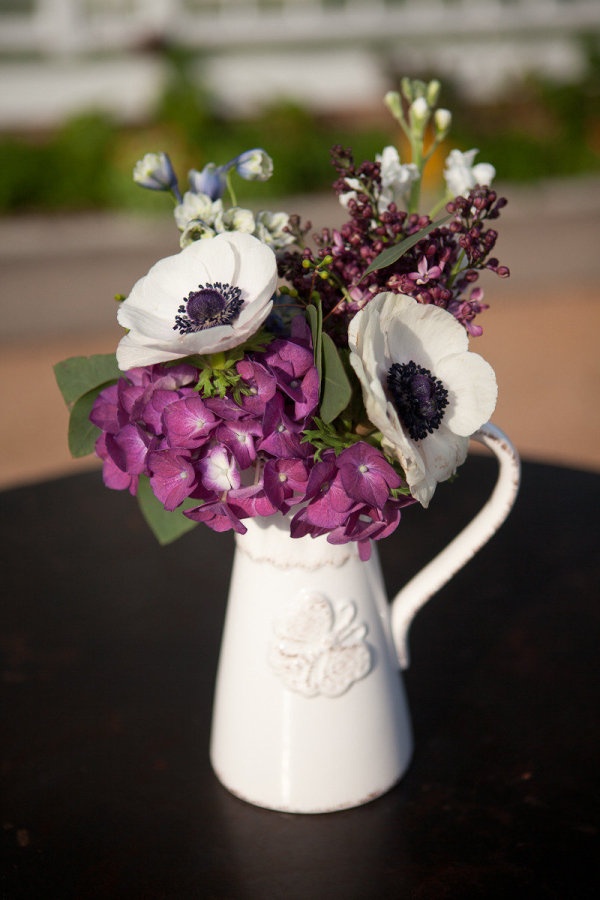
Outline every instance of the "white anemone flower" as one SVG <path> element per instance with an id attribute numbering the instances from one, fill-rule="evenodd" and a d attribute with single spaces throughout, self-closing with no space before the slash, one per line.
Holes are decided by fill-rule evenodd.
<path id="1" fill-rule="evenodd" d="M 428 506 L 437 484 L 453 475 L 466 458 L 469 437 L 491 417 L 497 398 L 497 385 L 493 368 L 480 356 L 468 351 L 468 337 L 465 330 L 449 312 L 436 306 L 420 304 L 411 297 L 390 293 L 383 293 L 374 297 L 351 321 L 349 329 L 350 362 L 360 380 L 366 412 L 370 421 L 382 434 L 382 447 L 402 465 L 412 495 L 424 506 Z"/>
<path id="2" fill-rule="evenodd" d="M 496 174 L 495 168 L 490 163 L 473 163 L 478 152 L 476 148 L 465 152 L 454 149 L 449 154 L 445 162 L 444 175 L 449 193 L 454 196 L 465 195 L 478 184 L 490 186 Z"/>
<path id="3" fill-rule="evenodd" d="M 204 355 L 230 349 L 243 343 L 261 327 L 272 309 L 272 299 L 277 283 L 277 266 L 274 252 L 255 237 L 245 233 L 231 232 L 194 242 L 177 254 L 158 261 L 134 286 L 129 296 L 119 307 L 118 322 L 129 331 L 120 341 L 117 351 L 117 362 L 121 370 L 164 362 L 196 354 Z"/>

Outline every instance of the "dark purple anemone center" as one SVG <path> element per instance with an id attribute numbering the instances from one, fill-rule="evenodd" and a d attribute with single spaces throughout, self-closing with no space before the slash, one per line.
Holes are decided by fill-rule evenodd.
<path id="1" fill-rule="evenodd" d="M 393 363 L 388 372 L 387 381 L 393 404 L 403 425 L 413 440 L 421 440 L 438 428 L 443 420 L 445 408 L 448 404 L 448 392 L 440 380 L 436 378 L 430 371 L 412 361 L 403 364 Z"/>
<path id="2" fill-rule="evenodd" d="M 182 304 L 178 308 L 173 329 L 178 331 L 183 335 L 197 332 L 221 325 L 231 325 L 237 318 L 243 305 L 243 301 L 240 288 L 227 284 L 216 282 L 214 284 L 198 285 L 199 289 L 191 292 Z"/>

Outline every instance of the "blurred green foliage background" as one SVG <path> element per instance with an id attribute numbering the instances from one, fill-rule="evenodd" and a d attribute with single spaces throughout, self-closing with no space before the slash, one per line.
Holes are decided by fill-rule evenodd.
<path id="1" fill-rule="evenodd" d="M 265 184 L 237 183 L 240 202 L 327 190 L 336 176 L 329 162 L 328 150 L 334 143 L 353 148 L 357 162 L 374 157 L 385 145 L 399 140 L 393 122 L 383 107 L 366 122 L 322 118 L 292 103 L 280 102 L 253 119 L 232 120 L 219 113 L 191 73 L 193 61 L 183 53 L 170 50 L 170 80 L 151 121 L 142 127 L 127 127 L 96 111 L 80 115 L 51 132 L 0 136 L 0 212 L 106 209 L 164 210 L 165 198 L 138 188 L 131 180 L 132 166 L 145 152 L 163 150 L 169 154 L 182 182 L 188 168 L 201 168 L 208 162 L 224 163 L 246 149 L 263 146 L 276 163 L 273 178 Z M 479 147 L 478 161 L 492 162 L 501 182 L 520 182 L 600 172 L 600 53 L 591 48 L 586 76 L 577 83 L 565 84 L 530 78 L 500 101 L 484 106 L 468 105 L 446 81 L 439 103 L 453 111 L 453 124 L 446 149 Z M 438 168 L 443 164 L 443 153 L 439 154 Z"/>

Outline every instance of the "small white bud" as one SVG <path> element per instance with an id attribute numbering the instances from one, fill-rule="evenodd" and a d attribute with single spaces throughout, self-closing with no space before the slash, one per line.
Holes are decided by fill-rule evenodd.
<path id="1" fill-rule="evenodd" d="M 433 79 L 427 86 L 426 93 L 426 99 L 428 104 L 430 108 L 434 108 L 436 106 L 439 96 L 441 88 L 441 83 L 437 79 Z"/>
<path id="2" fill-rule="evenodd" d="M 423 97 L 425 98 L 427 93 L 427 84 L 423 81 L 419 79 L 414 79 L 411 84 L 412 84 L 412 88 L 413 96 L 415 99 Z"/>
<path id="3" fill-rule="evenodd" d="M 444 108 L 438 108 L 434 114 L 434 122 L 437 135 L 439 138 L 443 138 L 449 131 L 451 126 L 452 118 L 451 112 Z"/>
<path id="4" fill-rule="evenodd" d="M 418 128 L 422 128 L 428 120 L 429 114 L 429 108 L 425 97 L 421 96 L 414 100 L 410 107 L 409 116 L 411 125 Z"/>
<path id="5" fill-rule="evenodd" d="M 406 100 L 410 103 L 412 102 L 414 98 L 412 84 L 411 80 L 407 77 L 403 77 L 401 81 L 401 89 L 402 93 Z"/>
<path id="6" fill-rule="evenodd" d="M 400 121 L 402 118 L 402 105 L 400 95 L 397 91 L 388 91 L 384 97 L 384 103 L 396 120 Z"/>

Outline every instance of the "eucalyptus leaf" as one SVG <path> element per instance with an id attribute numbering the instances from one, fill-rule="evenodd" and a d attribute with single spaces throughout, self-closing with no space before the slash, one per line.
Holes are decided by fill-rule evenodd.
<path id="1" fill-rule="evenodd" d="M 451 218 L 450 214 L 433 222 L 406 238 L 402 241 L 387 248 L 380 253 L 373 261 L 362 275 L 360 280 L 372 272 L 391 265 L 399 259 L 423 238 L 427 236 L 430 232 L 439 227 Z"/>
<path id="2" fill-rule="evenodd" d="M 149 479 L 144 476 L 140 476 L 137 494 L 138 503 L 144 518 L 160 544 L 165 545 L 175 541 L 184 534 L 196 527 L 198 523 L 184 516 L 182 511 L 197 505 L 199 501 L 188 498 L 181 506 L 172 511 L 167 511 L 153 493 Z"/>
<path id="3" fill-rule="evenodd" d="M 76 458 L 88 455 L 94 451 L 96 440 L 100 433 L 100 429 L 89 420 L 89 416 L 94 403 L 101 388 L 97 388 L 80 397 L 72 406 L 69 418 L 68 435 L 68 444 L 71 455 Z"/>
<path id="4" fill-rule="evenodd" d="M 310 304 L 305 308 L 311 331 L 315 364 L 318 372 L 320 383 L 321 381 L 323 372 L 322 357 L 322 310 L 320 306 Z"/>
<path id="5" fill-rule="evenodd" d="M 89 357 L 72 357 L 58 363 L 54 366 L 55 377 L 59 388 L 68 407 L 71 407 L 74 403 L 94 389 L 117 380 L 122 374 L 117 365 L 115 353 L 93 355 Z"/>
<path id="6" fill-rule="evenodd" d="M 352 388 L 337 348 L 329 334 L 322 332 L 322 339 L 324 376 L 322 397 L 320 411 L 323 422 L 329 424 L 346 408 L 352 398 Z"/>

